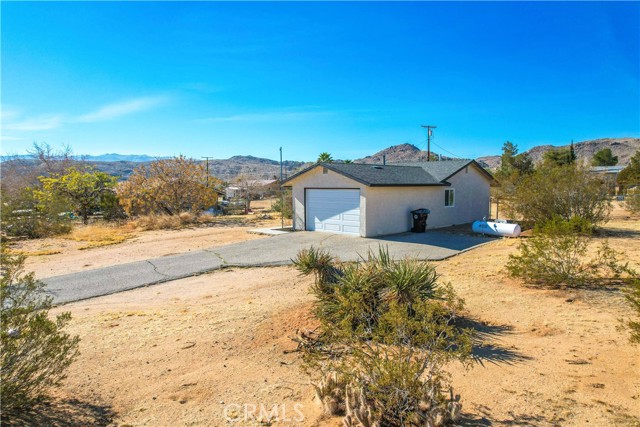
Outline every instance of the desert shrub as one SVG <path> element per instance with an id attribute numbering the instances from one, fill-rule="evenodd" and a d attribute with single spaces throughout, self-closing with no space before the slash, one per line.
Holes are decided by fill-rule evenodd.
<path id="1" fill-rule="evenodd" d="M 640 187 L 638 187 L 628 190 L 625 196 L 624 207 L 628 210 L 633 213 L 640 213 Z"/>
<path id="2" fill-rule="evenodd" d="M 302 346 L 305 369 L 311 374 L 318 398 L 327 414 L 344 415 L 344 426 L 403 426 L 444 425 L 456 419 L 460 411 L 459 397 L 449 392 L 448 376 L 442 367 L 450 360 L 469 361 L 471 349 L 471 332 L 457 326 L 455 320 L 463 305 L 450 286 L 439 284 L 434 267 L 428 263 L 415 260 L 393 260 L 384 248 L 357 263 L 339 264 L 326 252 L 312 248 L 300 252 L 294 263 L 302 274 L 314 274 L 316 280 L 312 292 L 316 298 L 315 314 L 321 324 L 317 338 Z"/>
<path id="3" fill-rule="evenodd" d="M 623 320 L 623 324 L 629 329 L 630 335 L 630 341 L 633 343 L 640 344 L 640 278 L 636 277 L 625 290 L 625 297 L 630 304 L 633 312 L 635 313 L 636 320 Z"/>
<path id="4" fill-rule="evenodd" d="M 52 298 L 43 293 L 43 284 L 34 279 L 33 273 L 25 274 L 23 270 L 24 257 L 9 254 L 2 249 L 2 273 L 0 281 L 1 326 L 0 391 L 2 398 L 1 414 L 4 419 L 11 414 L 27 408 L 39 399 L 45 397 L 49 388 L 58 384 L 65 376 L 65 371 L 77 355 L 79 337 L 73 337 L 62 331 L 71 318 L 68 312 L 57 315 L 54 321 L 50 319 L 48 313 L 52 305 Z"/>
<path id="5" fill-rule="evenodd" d="M 161 214 L 176 215 L 184 211 L 198 212 L 217 204 L 217 194 L 212 186 L 219 181 L 213 177 L 207 177 L 207 173 L 203 165 L 199 161 L 181 156 L 169 159 L 158 160 L 146 165 L 142 165 L 135 169 L 126 182 L 119 183 L 116 190 L 123 208 L 128 215 L 140 215 Z M 211 186 L 207 186 L 207 182 L 211 182 Z"/>
<path id="6" fill-rule="evenodd" d="M 520 218 L 526 225 L 542 224 L 556 215 L 567 221 L 574 217 L 580 217 L 594 225 L 604 222 L 608 217 L 611 207 L 608 195 L 608 187 L 606 181 L 584 168 L 573 165 L 547 166 L 538 168 L 535 172 L 522 178 L 517 184 L 508 201 L 508 206 L 513 216 Z"/>
<path id="7" fill-rule="evenodd" d="M 104 220 L 110 221 L 114 221 L 126 219 L 127 216 L 124 210 L 120 204 L 117 196 L 115 192 L 109 191 L 101 195 L 99 206 L 100 212 L 102 212 L 102 216 Z"/>
<path id="8" fill-rule="evenodd" d="M 293 212 L 292 197 L 292 193 L 290 189 L 285 189 L 284 192 L 283 197 L 278 197 L 278 199 L 273 203 L 271 207 L 273 211 L 281 213 L 286 219 L 291 219 Z"/>
<path id="9" fill-rule="evenodd" d="M 627 266 L 620 261 L 621 254 L 611 248 L 606 241 L 601 244 L 595 257 L 589 258 L 588 253 L 592 239 L 592 229 L 590 221 L 577 217 L 565 220 L 557 215 L 550 220 L 539 225 L 534 230 L 534 236 L 521 242 L 519 248 L 519 253 L 510 255 L 506 268 L 511 276 L 520 278 L 529 283 L 553 286 L 579 286 L 592 285 L 619 279 L 626 273 L 630 272 Z"/>
<path id="10" fill-rule="evenodd" d="M 71 228 L 70 218 L 63 214 L 65 207 L 58 204 L 53 203 L 46 207 L 46 208 L 39 206 L 33 192 L 29 187 L 8 196 L 4 194 L 1 207 L 1 224 L 3 232 L 10 236 L 32 238 L 39 238 L 68 233 Z"/>

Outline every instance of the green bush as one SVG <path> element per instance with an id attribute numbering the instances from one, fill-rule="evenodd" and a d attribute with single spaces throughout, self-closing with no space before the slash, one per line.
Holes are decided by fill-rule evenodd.
<path id="1" fill-rule="evenodd" d="M 271 207 L 273 211 L 281 213 L 286 219 L 291 219 L 293 214 L 292 207 L 293 209 L 292 200 L 292 193 L 290 189 L 285 189 L 282 197 L 278 197 L 278 199 L 273 203 Z"/>
<path id="2" fill-rule="evenodd" d="M 69 216 L 64 215 L 65 207 L 53 202 L 46 210 L 39 206 L 30 188 L 26 188 L 13 194 L 9 197 L 3 197 L 1 209 L 1 223 L 3 232 L 8 236 L 32 238 L 39 238 L 68 233 L 72 228 Z"/>
<path id="3" fill-rule="evenodd" d="M 624 207 L 628 210 L 633 213 L 640 213 L 640 186 L 632 189 L 628 190 L 625 196 Z"/>
<path id="4" fill-rule="evenodd" d="M 518 182 L 507 203 L 510 214 L 522 220 L 525 225 L 542 224 L 557 215 L 566 221 L 579 216 L 594 226 L 607 220 L 611 207 L 609 199 L 607 183 L 596 175 L 591 173 L 585 168 L 573 165 L 551 167 L 547 166 L 536 169 L 535 173 L 524 177 Z"/>
<path id="5" fill-rule="evenodd" d="M 625 290 L 625 296 L 636 316 L 636 320 L 626 320 L 622 322 L 630 330 L 630 341 L 637 344 L 640 344 L 640 278 L 635 278 Z"/>
<path id="6" fill-rule="evenodd" d="M 339 264 L 326 252 L 312 248 L 300 252 L 294 262 L 302 274 L 314 274 L 316 280 L 312 292 L 316 298 L 315 313 L 321 323 L 321 330 L 315 342 L 303 344 L 305 368 L 312 376 L 317 396 L 327 414 L 344 415 L 344 426 L 393 426 L 428 425 L 439 426 L 456 420 L 460 412 L 459 397 L 449 393 L 448 377 L 442 366 L 452 360 L 468 361 L 471 353 L 472 332 L 456 325 L 455 320 L 463 305 L 450 286 L 437 283 L 438 276 L 430 263 L 410 259 L 396 261 L 383 249 L 358 263 Z"/>
<path id="7" fill-rule="evenodd" d="M 70 313 L 59 314 L 54 321 L 50 319 L 48 313 L 52 305 L 52 298 L 43 293 L 43 284 L 34 279 L 33 273 L 24 274 L 23 269 L 24 257 L 11 255 L 2 250 L 2 273 L 0 281 L 1 327 L 0 388 L 2 398 L 1 415 L 3 419 L 28 408 L 46 395 L 49 388 L 58 384 L 65 376 L 65 370 L 76 357 L 79 339 L 64 333 L 63 329 L 70 319 Z"/>
<path id="8" fill-rule="evenodd" d="M 510 275 L 522 279 L 528 283 L 551 286 L 578 286 L 593 285 L 620 279 L 624 273 L 630 271 L 627 266 L 620 261 L 620 254 L 609 247 L 606 241 L 600 245 L 597 255 L 591 259 L 586 256 L 592 240 L 592 229 L 590 221 L 577 217 L 565 220 L 557 215 L 550 220 L 535 227 L 533 238 L 522 240 L 519 246 L 519 253 L 510 255 L 506 268 Z"/>

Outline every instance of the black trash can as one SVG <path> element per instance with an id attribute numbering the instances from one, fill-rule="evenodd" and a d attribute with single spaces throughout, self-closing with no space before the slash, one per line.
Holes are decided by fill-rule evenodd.
<path id="1" fill-rule="evenodd" d="M 411 211 L 413 228 L 412 226 L 411 231 L 417 233 L 424 233 L 426 230 L 427 220 L 430 210 L 422 208 L 423 209 L 419 209 Z"/>

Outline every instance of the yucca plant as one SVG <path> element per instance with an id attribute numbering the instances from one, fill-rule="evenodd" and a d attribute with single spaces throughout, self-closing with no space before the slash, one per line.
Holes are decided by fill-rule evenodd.
<path id="1" fill-rule="evenodd" d="M 436 296 L 436 291 L 438 287 L 437 281 L 439 277 L 434 267 L 428 263 L 407 259 L 392 263 L 384 270 L 382 280 L 386 286 L 382 293 L 382 297 L 387 303 L 393 301 L 406 305 L 410 311 L 415 303 L 423 300 L 432 299 Z"/>
<path id="2" fill-rule="evenodd" d="M 336 263 L 334 257 L 329 254 L 326 250 L 321 249 L 317 249 L 312 246 L 308 249 L 300 250 L 295 258 L 291 260 L 296 268 L 304 275 L 314 274 L 315 280 L 315 284 L 319 292 L 331 292 L 331 285 L 335 283 L 340 275 L 340 271 L 335 266 Z"/>

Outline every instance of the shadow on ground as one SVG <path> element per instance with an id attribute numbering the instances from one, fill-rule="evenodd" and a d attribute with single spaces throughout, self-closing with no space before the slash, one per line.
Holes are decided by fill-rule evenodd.
<path id="1" fill-rule="evenodd" d="M 544 415 L 538 414 L 517 414 L 510 412 L 508 418 L 502 419 L 498 419 L 492 416 L 490 408 L 484 405 L 473 405 L 473 412 L 463 412 L 461 418 L 456 425 L 460 427 L 547 427 L 553 425 L 557 425 L 555 421 Z"/>
<path id="2" fill-rule="evenodd" d="M 393 235 L 372 238 L 372 240 L 378 240 L 384 242 L 396 242 L 422 244 L 458 251 L 462 251 L 467 250 L 480 244 L 500 239 L 497 237 L 487 236 L 471 232 L 471 225 L 469 225 L 451 227 L 434 230 L 428 230 L 423 233 L 411 233 L 411 232 Z"/>
<path id="3" fill-rule="evenodd" d="M 2 414 L 2 425 L 14 427 L 23 426 L 62 427 L 76 427 L 95 426 L 99 427 L 112 425 L 111 424 L 115 414 L 110 406 L 91 403 L 75 399 L 64 399 L 48 402 L 42 402 L 29 410 L 16 413 Z"/>
<path id="4" fill-rule="evenodd" d="M 632 230 L 624 228 L 620 228 L 603 226 L 603 227 L 596 230 L 595 237 L 614 238 L 636 238 L 640 237 L 640 231 L 636 230 Z"/>
<path id="5" fill-rule="evenodd" d="M 509 325 L 491 325 L 475 319 L 469 318 L 464 318 L 457 321 L 458 326 L 472 329 L 475 335 L 473 345 L 472 358 L 481 365 L 485 363 L 515 365 L 532 359 L 531 357 L 524 355 L 513 348 L 503 346 L 499 343 L 500 337 L 513 333 L 513 327 Z"/>

